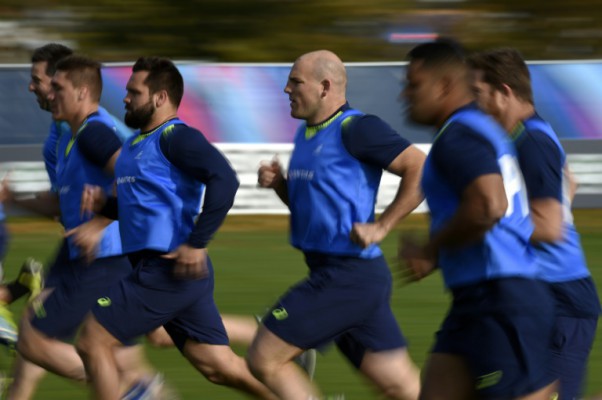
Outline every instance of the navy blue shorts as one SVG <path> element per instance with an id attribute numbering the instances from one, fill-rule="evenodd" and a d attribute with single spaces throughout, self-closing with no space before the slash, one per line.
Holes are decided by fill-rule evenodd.
<path id="1" fill-rule="evenodd" d="M 306 261 L 311 270 L 308 277 L 288 290 L 262 320 L 266 327 L 281 339 L 302 349 L 321 348 L 333 341 L 337 343 L 339 349 L 358 369 L 367 349 L 376 352 L 406 347 L 406 342 L 390 307 L 391 287 L 391 275 L 384 258 L 366 259 L 315 254 L 306 254 Z"/>
<path id="2" fill-rule="evenodd" d="M 110 288 L 103 294 L 104 300 L 92 309 L 96 318 L 112 335 L 124 344 L 163 325 L 181 351 L 187 339 L 202 343 L 225 345 L 229 343 L 220 315 L 213 299 L 214 283 L 213 267 L 209 258 L 207 260 L 210 273 L 206 278 L 198 280 L 184 280 L 175 278 L 173 274 L 174 261 L 155 256 L 140 259 L 131 274 L 125 279 Z"/>
<path id="3" fill-rule="evenodd" d="M 99 297 L 106 292 L 107 288 L 126 277 L 133 270 L 129 261 L 125 256 L 99 258 L 91 264 L 86 264 L 80 260 L 62 260 L 54 266 L 53 291 L 41 304 L 33 303 L 34 315 L 32 325 L 41 332 L 50 337 L 65 340 L 72 339 L 84 318 L 96 303 Z"/>
<path id="4" fill-rule="evenodd" d="M 53 260 L 50 264 L 46 269 L 45 288 L 53 288 L 57 286 L 61 283 L 63 274 L 70 275 L 70 263 L 71 263 L 68 244 L 66 239 L 64 239 L 61 244 Z"/>
<path id="5" fill-rule="evenodd" d="M 583 386 L 585 379 L 588 358 L 595 338 L 598 318 L 580 318 L 564 316 L 556 316 L 552 346 L 553 361 L 550 364 L 550 373 L 560 377 L 560 399 L 576 399 L 581 398 Z"/>
<path id="6" fill-rule="evenodd" d="M 488 281 L 453 290 L 454 300 L 450 310 L 440 329 L 437 333 L 433 353 L 455 354 L 466 360 L 475 378 L 475 383 L 479 398 L 512 398 L 530 393 L 546 386 L 558 378 L 550 374 L 547 367 L 551 360 L 550 346 L 554 319 L 554 302 L 548 285 L 538 281 L 516 278 L 507 278 Z"/>

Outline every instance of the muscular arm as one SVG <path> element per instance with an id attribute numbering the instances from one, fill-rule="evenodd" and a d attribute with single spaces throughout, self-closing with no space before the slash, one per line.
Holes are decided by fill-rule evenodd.
<path id="1" fill-rule="evenodd" d="M 455 214 L 443 228 L 433 236 L 427 246 L 431 251 L 436 252 L 443 247 L 458 247 L 470 244 L 482 239 L 487 232 L 504 216 L 508 205 L 503 183 L 502 176 L 498 174 L 486 174 L 478 177 L 465 188 L 462 194 L 459 206 Z"/>
<path id="2" fill-rule="evenodd" d="M 569 185 L 569 198 L 572 205 L 572 201 L 573 202 L 576 192 L 578 188 L 579 184 L 575 176 L 569 166 L 567 162 L 564 167 L 564 175 L 565 175 Z"/>
<path id="3" fill-rule="evenodd" d="M 529 203 L 534 229 L 531 240 L 535 242 L 554 242 L 562 239 L 563 232 L 562 221 L 563 223 L 562 214 L 563 212 L 561 203 L 557 200 L 553 198 L 540 198 L 536 199 L 531 199 Z"/>
<path id="4" fill-rule="evenodd" d="M 418 206 L 423 199 L 423 195 L 420 186 L 423 165 L 425 160 L 425 154 L 403 138 L 381 119 L 372 115 L 366 115 L 343 122 L 343 142 L 349 153 L 362 162 L 385 169 L 402 178 L 396 196 L 383 212 L 375 223 L 358 223 L 354 224 L 350 237 L 354 242 L 364 247 L 380 241 L 394 228 L 396 224 Z"/>
<path id="5" fill-rule="evenodd" d="M 76 142 L 79 149 L 86 159 L 99 168 L 100 168 L 109 176 L 113 176 L 115 162 L 120 153 L 121 147 L 121 142 L 115 133 L 113 129 L 98 121 L 89 122 L 86 127 L 79 135 Z"/>
<path id="6" fill-rule="evenodd" d="M 422 201 L 424 197 L 420 187 L 420 183 L 424 161 L 426 156 L 423 152 L 414 146 L 410 146 L 395 158 L 386 170 L 402 178 L 399 185 L 395 198 L 383 212 L 377 222 L 388 232 L 402 219 L 417 207 Z"/>
<path id="7" fill-rule="evenodd" d="M 529 205 L 534 228 L 530 241 L 537 242 L 554 242 L 563 238 L 563 181 L 566 165 L 557 144 L 543 132 L 536 130 L 527 132 L 527 136 L 517 145 L 520 166 L 524 177 L 529 199 Z"/>
<path id="8" fill-rule="evenodd" d="M 285 177 L 283 178 L 280 184 L 273 188 L 275 192 L 284 204 L 289 205 L 288 188 Z"/>
<path id="9" fill-rule="evenodd" d="M 440 230 L 433 235 L 427 247 L 432 251 L 436 252 L 443 247 L 459 247 L 471 244 L 483 238 L 486 232 L 490 230 L 505 214 L 508 204 L 501 171 L 493 145 L 469 127 L 459 124 L 451 127 L 442 135 L 431 149 L 433 164 L 449 185 L 458 195 L 458 206 L 455 213 Z"/>
<path id="10" fill-rule="evenodd" d="M 193 248 L 205 248 L 225 218 L 233 203 L 239 184 L 236 174 L 224 156 L 198 131 L 184 126 L 179 126 L 173 133 L 162 138 L 162 149 L 168 160 L 186 174 L 205 184 L 205 189 L 203 209 L 189 238 L 188 243 Z"/>
<path id="11" fill-rule="evenodd" d="M 60 216 L 60 210 L 58 196 L 55 192 L 51 191 L 37 192 L 31 197 L 18 197 L 11 194 L 11 201 L 16 205 L 24 208 L 37 214 L 53 219 Z"/>

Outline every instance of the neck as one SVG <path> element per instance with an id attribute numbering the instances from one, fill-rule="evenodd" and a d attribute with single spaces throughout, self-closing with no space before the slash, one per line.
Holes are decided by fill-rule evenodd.
<path id="1" fill-rule="evenodd" d="M 437 120 L 435 125 L 437 129 L 442 128 L 445 123 L 451 115 L 459 109 L 468 105 L 474 101 L 474 98 L 469 96 L 458 98 L 453 101 L 447 102 L 441 109 L 440 118 Z"/>
<path id="2" fill-rule="evenodd" d="M 532 116 L 535 112 L 534 106 L 532 104 L 525 102 L 516 102 L 508 107 L 508 111 L 502 119 L 502 124 L 506 131 L 511 133 L 514 129 L 520 122 L 525 120 Z"/>
<path id="3" fill-rule="evenodd" d="M 321 108 L 320 111 L 310 118 L 306 119 L 306 124 L 309 126 L 319 125 L 325 122 L 341 108 L 346 102 L 345 98 L 337 102 L 333 102 L 329 105 Z"/>
<path id="4" fill-rule="evenodd" d="M 172 119 L 177 118 L 177 113 L 175 110 L 172 112 L 159 114 L 155 113 L 149 122 L 145 126 L 141 127 L 141 132 L 147 132 L 152 130 L 162 125 L 166 122 Z"/>
<path id="5" fill-rule="evenodd" d="M 72 132 L 72 136 L 75 136 L 87 117 L 91 114 L 98 111 L 98 104 L 90 104 L 89 106 L 83 107 L 71 118 L 67 120 Z"/>

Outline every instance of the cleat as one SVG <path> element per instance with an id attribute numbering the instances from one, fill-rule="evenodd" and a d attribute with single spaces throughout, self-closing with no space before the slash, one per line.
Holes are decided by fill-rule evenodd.
<path id="1" fill-rule="evenodd" d="M 120 400 L 152 400 L 165 399 L 162 395 L 163 390 L 163 386 L 164 380 L 162 374 L 156 374 L 151 380 L 145 381 L 140 381 L 134 384 L 124 395 Z"/>
<path id="2" fill-rule="evenodd" d="M 14 321 L 11 311 L 7 308 L 6 304 L 0 303 L 0 345 L 2 345 L 12 349 L 16 345 L 17 339 L 17 326 Z"/>
<path id="3" fill-rule="evenodd" d="M 27 258 L 23 264 L 20 270 L 16 280 L 19 284 L 27 289 L 30 292 L 28 301 L 30 302 L 38 296 L 44 287 L 43 268 L 43 264 L 32 258 Z"/>

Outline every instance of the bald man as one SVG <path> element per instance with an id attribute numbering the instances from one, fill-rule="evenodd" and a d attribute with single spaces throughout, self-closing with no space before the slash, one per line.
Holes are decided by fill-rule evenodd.
<path id="1" fill-rule="evenodd" d="M 302 55 L 293 65 L 284 91 L 289 97 L 292 116 L 303 121 L 296 133 L 293 150 L 287 175 L 277 160 L 262 163 L 257 174 L 260 187 L 273 189 L 291 211 L 291 244 L 303 252 L 309 271 L 309 276 L 291 288 L 266 315 L 248 354 L 248 361 L 253 373 L 281 398 L 305 400 L 320 397 L 319 391 L 306 381 L 304 386 L 297 385 L 301 380 L 292 378 L 298 373 L 291 361 L 304 350 L 322 347 L 333 341 L 351 363 L 362 373 L 386 396 L 393 399 L 417 399 L 419 391 L 419 374 L 406 351 L 406 342 L 390 308 L 391 274 L 378 244 L 396 224 L 418 206 L 422 200 L 419 182 L 425 155 L 379 118 L 351 108 L 346 99 L 346 70 L 340 59 L 333 52 L 322 50 Z M 396 197 L 376 221 L 374 210 L 377 192 L 383 168 L 402 178 Z"/>

